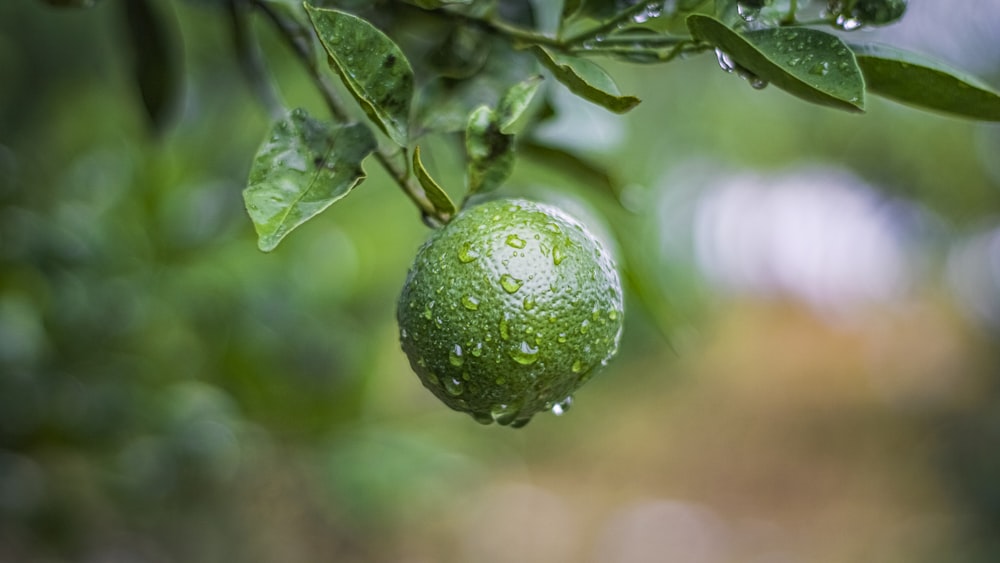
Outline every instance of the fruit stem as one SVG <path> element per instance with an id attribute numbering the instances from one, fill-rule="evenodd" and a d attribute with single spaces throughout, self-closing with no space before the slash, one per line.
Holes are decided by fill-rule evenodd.
<path id="1" fill-rule="evenodd" d="M 308 71 L 334 119 L 346 123 L 352 120 L 348 109 L 337 93 L 336 86 L 322 71 L 313 55 L 313 47 L 311 41 L 311 31 L 280 15 L 264 2 L 252 0 L 254 6 L 261 10 L 271 21 Z M 410 174 L 404 157 L 401 164 L 393 159 L 399 152 L 393 152 L 379 145 L 372 153 L 377 161 L 420 211 L 423 217 L 433 219 L 432 223 L 445 224 L 451 218 L 437 210 L 427 197 L 423 189 Z"/>

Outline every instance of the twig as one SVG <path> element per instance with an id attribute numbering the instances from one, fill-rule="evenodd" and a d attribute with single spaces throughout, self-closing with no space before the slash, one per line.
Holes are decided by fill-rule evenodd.
<path id="1" fill-rule="evenodd" d="M 318 65 L 314 56 L 312 42 L 307 30 L 283 17 L 266 4 L 257 0 L 252 0 L 254 5 L 264 13 L 275 25 L 283 37 L 309 72 L 333 117 L 340 122 L 347 122 L 351 119 L 349 111 L 338 95 L 335 85 Z M 427 223 L 445 224 L 450 220 L 450 216 L 440 213 L 427 198 L 422 188 L 409 174 L 404 157 L 402 165 L 393 158 L 399 153 L 393 153 L 379 146 L 372 153 L 377 161 L 407 196 L 420 210 Z M 428 217 L 434 221 L 427 221 Z"/>

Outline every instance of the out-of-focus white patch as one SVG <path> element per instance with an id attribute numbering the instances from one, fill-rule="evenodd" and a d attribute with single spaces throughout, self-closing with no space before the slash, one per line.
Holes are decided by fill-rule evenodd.
<path id="1" fill-rule="evenodd" d="M 912 284 L 914 266 L 907 254 L 914 217 L 920 216 L 913 205 L 885 200 L 858 178 L 838 169 L 816 168 L 770 176 L 747 172 L 727 174 L 701 174 L 698 193 L 666 195 L 660 204 L 658 214 L 661 231 L 661 250 L 666 261 L 687 254 L 707 281 L 722 293 L 795 298 L 825 313 L 845 314 L 875 303 L 888 303 L 904 295 Z"/>

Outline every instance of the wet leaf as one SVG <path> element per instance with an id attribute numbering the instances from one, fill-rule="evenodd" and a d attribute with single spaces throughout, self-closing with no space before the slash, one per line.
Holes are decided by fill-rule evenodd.
<path id="1" fill-rule="evenodd" d="M 387 36 L 368 22 L 356 16 L 335 10 L 315 8 L 307 4 L 306 8 L 316 32 L 328 54 L 332 66 L 340 75 L 348 89 L 361 105 L 370 118 L 394 141 L 401 146 L 406 146 L 408 142 L 409 112 L 414 89 L 414 77 L 412 67 L 399 47 Z"/>
<path id="2" fill-rule="evenodd" d="M 468 190 L 469 194 L 486 192 L 496 189 L 511 175 L 515 161 L 513 136 L 505 134 L 500 131 L 497 115 L 488 106 L 479 106 L 469 117 L 466 133 L 466 147 L 468 160 L 467 175 Z"/>
<path id="3" fill-rule="evenodd" d="M 625 113 L 639 104 L 641 100 L 633 96 L 621 95 L 617 86 L 604 69 L 589 60 L 557 54 L 543 47 L 536 46 L 531 49 L 542 64 L 552 72 L 555 78 L 577 95 L 616 113 Z"/>
<path id="4" fill-rule="evenodd" d="M 514 133 L 514 126 L 529 106 L 544 77 L 540 75 L 535 75 L 509 88 L 501 100 L 496 111 L 501 133 L 510 134 Z"/>
<path id="5" fill-rule="evenodd" d="M 904 103 L 957 116 L 983 120 L 1000 121 L 1000 93 L 976 78 L 921 55 L 878 44 L 853 45 L 849 47 L 854 51 L 870 92 Z"/>
<path id="6" fill-rule="evenodd" d="M 271 251 L 293 230 L 344 197 L 367 176 L 360 165 L 364 158 L 376 148 L 376 141 L 370 129 L 362 124 L 339 125 L 315 120 L 302 109 L 295 109 L 285 118 L 274 125 L 268 137 L 255 155 L 244 196 L 245 205 L 257 231 L 259 248 L 266 252 Z"/>
<path id="7" fill-rule="evenodd" d="M 420 146 L 414 148 L 412 160 L 413 170 L 428 199 L 434 206 L 436 210 L 446 215 L 454 215 L 458 209 L 445 191 L 430 175 L 423 164 L 420 155 Z"/>
<path id="8" fill-rule="evenodd" d="M 168 20 L 147 0 L 131 0 L 122 4 L 124 10 L 127 38 L 131 47 L 133 76 L 147 116 L 154 132 L 160 132 L 166 127 L 170 114 L 176 103 L 180 89 L 181 72 L 178 66 L 179 49 L 176 49 L 168 27 Z"/>
<path id="9" fill-rule="evenodd" d="M 717 47 L 730 56 L 737 64 L 757 77 L 809 102 L 854 112 L 863 111 L 865 102 L 865 83 L 855 57 L 848 47 L 836 36 L 818 30 L 802 28 L 771 28 L 739 34 L 714 18 L 694 13 L 686 19 L 691 35 Z"/>

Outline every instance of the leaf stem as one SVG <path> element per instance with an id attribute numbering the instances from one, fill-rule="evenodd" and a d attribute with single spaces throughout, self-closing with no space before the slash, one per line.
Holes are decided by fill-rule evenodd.
<path id="1" fill-rule="evenodd" d="M 257 0 L 251 0 L 274 24 L 301 62 L 306 67 L 332 115 L 338 122 L 351 122 L 350 112 L 338 95 L 335 85 L 317 64 L 311 39 L 311 31 L 280 15 L 264 2 Z M 393 158 L 399 154 L 379 146 L 372 153 L 376 160 L 421 212 L 426 223 L 442 225 L 448 222 L 451 217 L 438 211 L 429 200 L 419 183 L 410 175 L 404 157 L 402 165 Z"/>
<path id="2" fill-rule="evenodd" d="M 781 21 L 781 24 L 786 25 L 793 25 L 796 21 L 796 15 L 798 7 L 797 0 L 789 0 L 789 7 L 788 11 L 784 17 Z"/>

